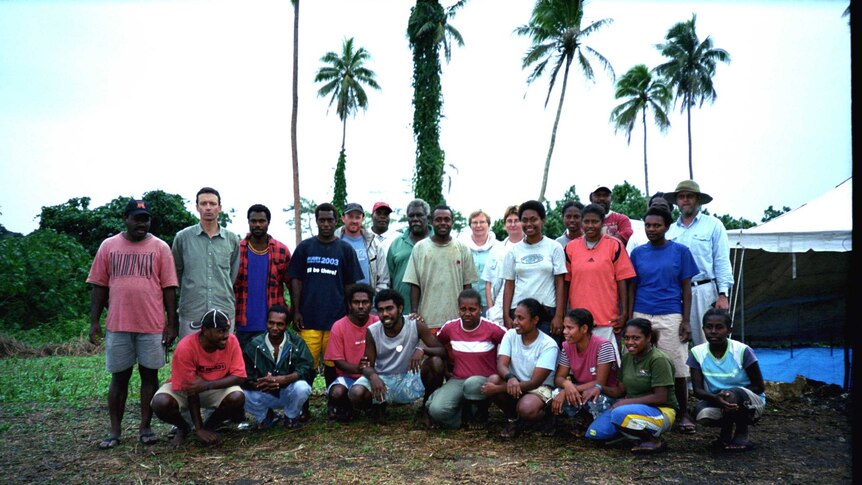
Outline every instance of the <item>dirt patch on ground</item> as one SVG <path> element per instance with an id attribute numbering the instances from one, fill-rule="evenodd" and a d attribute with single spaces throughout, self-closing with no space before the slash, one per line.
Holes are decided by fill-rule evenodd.
<path id="1" fill-rule="evenodd" d="M 746 453 L 729 454 L 712 451 L 710 444 L 716 436 L 716 431 L 699 428 L 696 435 L 667 434 L 668 453 L 645 457 L 632 455 L 626 445 L 604 446 L 562 435 L 546 438 L 529 432 L 511 442 L 497 438 L 503 420 L 500 412 L 493 412 L 491 426 L 485 431 L 445 431 L 420 429 L 413 424 L 414 407 L 391 407 L 387 426 L 372 426 L 363 418 L 346 426 L 323 419 L 324 397 L 313 395 L 314 420 L 302 430 L 237 431 L 232 427 L 222 432 L 224 443 L 206 448 L 193 439 L 180 450 L 169 449 L 166 441 L 167 427 L 159 422 L 154 428 L 162 441 L 148 448 L 136 442 L 138 405 L 131 405 L 125 421 L 123 443 L 116 449 L 102 452 L 95 447 L 107 426 L 107 406 L 95 402 L 79 410 L 52 405 L 0 406 L 0 465 L 5 483 L 209 483 L 240 484 L 285 483 L 450 483 L 457 482 L 480 483 L 519 482 L 540 483 L 740 483 L 850 483 L 852 479 L 848 397 L 832 388 L 804 389 L 805 395 L 770 401 L 764 419 L 751 431 L 758 448 Z"/>

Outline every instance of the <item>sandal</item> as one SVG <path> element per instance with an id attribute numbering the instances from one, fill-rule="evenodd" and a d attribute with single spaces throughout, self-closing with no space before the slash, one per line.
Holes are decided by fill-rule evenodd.
<path id="1" fill-rule="evenodd" d="M 148 429 L 139 433 L 139 442 L 144 445 L 152 445 L 158 442 L 159 440 L 155 433 L 151 430 Z"/>
<path id="2" fill-rule="evenodd" d="M 114 448 L 118 446 L 121 442 L 120 437 L 116 436 L 109 436 L 104 439 L 97 445 L 100 450 L 105 450 Z"/>

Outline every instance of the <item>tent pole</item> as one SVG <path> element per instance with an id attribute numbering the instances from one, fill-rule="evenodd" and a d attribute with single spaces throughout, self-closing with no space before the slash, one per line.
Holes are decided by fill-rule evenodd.
<path id="1" fill-rule="evenodd" d="M 741 341 L 745 343 L 745 315 L 744 282 L 744 262 L 745 248 L 743 248 L 740 258 L 739 284 L 740 286 L 740 301 L 741 333 Z"/>

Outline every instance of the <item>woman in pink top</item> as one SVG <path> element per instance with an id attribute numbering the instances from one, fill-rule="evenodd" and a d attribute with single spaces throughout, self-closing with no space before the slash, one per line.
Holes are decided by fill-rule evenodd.
<path id="1" fill-rule="evenodd" d="M 602 392 L 604 386 L 608 385 L 615 386 L 617 366 L 613 344 L 608 340 L 592 334 L 594 323 L 592 315 L 587 309 L 577 308 L 567 312 L 564 321 L 562 350 L 559 354 L 554 382 L 556 387 L 552 404 L 552 412 L 556 415 L 564 413 L 571 418 L 581 414 L 584 419 L 576 428 L 575 434 L 582 436 L 591 419 L 588 414 L 597 415 L 613 403 Z"/>

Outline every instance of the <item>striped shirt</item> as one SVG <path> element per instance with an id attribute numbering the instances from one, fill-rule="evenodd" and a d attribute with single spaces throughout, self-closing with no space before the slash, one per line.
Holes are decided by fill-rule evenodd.
<path id="1" fill-rule="evenodd" d="M 484 318 L 480 318 L 479 326 L 472 330 L 464 330 L 461 318 L 447 321 L 441 328 L 437 336 L 439 341 L 445 345 L 451 345 L 451 354 L 454 362 L 453 377 L 457 379 L 465 379 L 475 375 L 488 376 L 496 373 L 496 366 L 497 348 L 506 332 L 502 326 Z"/>

